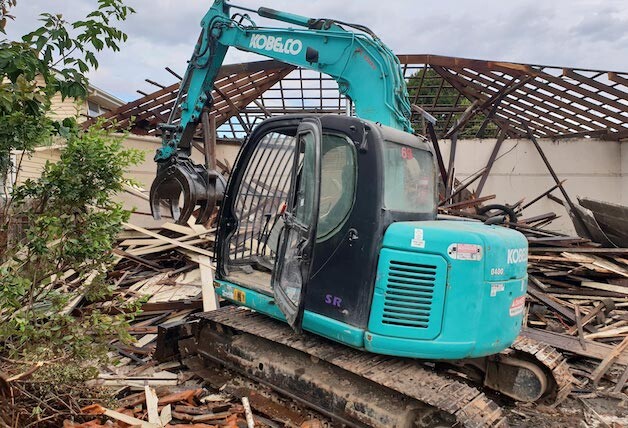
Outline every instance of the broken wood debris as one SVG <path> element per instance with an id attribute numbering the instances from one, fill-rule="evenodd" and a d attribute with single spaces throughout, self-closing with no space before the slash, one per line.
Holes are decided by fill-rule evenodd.
<path id="1" fill-rule="evenodd" d="M 546 228 L 557 216 L 554 212 L 522 218 L 523 211 L 545 196 L 552 197 L 551 192 L 558 189 L 565 195 L 562 181 L 557 180 L 555 186 L 527 203 L 523 199 L 511 205 L 492 204 L 483 206 L 493 196 L 479 197 L 478 192 L 469 191 L 464 184 L 458 182 L 453 192 L 457 197 L 453 198 L 441 193 L 440 214 L 502 225 L 517 230 L 526 236 L 529 244 L 528 269 L 528 291 L 525 324 L 522 335 L 554 347 L 567 356 L 574 373 L 580 378 L 581 390 L 596 393 L 603 389 L 619 392 L 625 390 L 628 367 L 628 353 L 626 342 L 628 334 L 628 248 L 602 248 L 601 244 L 580 236 L 569 236 Z"/>
<path id="2" fill-rule="evenodd" d="M 580 391 L 599 392 L 600 388 L 619 392 L 625 388 L 621 378 L 628 365 L 628 283 L 625 278 L 628 273 L 628 260 L 607 251 L 597 251 L 599 247 L 590 244 L 574 246 L 573 252 L 570 245 L 545 252 L 541 246 L 532 247 L 528 261 L 529 286 L 527 303 L 528 307 L 527 325 L 523 335 L 553 346 L 569 358 L 569 363 L 582 385 Z"/>

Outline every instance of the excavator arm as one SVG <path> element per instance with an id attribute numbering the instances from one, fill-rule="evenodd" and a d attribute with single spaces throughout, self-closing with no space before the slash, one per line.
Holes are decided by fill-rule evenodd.
<path id="1" fill-rule="evenodd" d="M 215 80 L 229 47 L 252 52 L 296 66 L 321 72 L 334 78 L 338 82 L 339 91 L 353 102 L 356 116 L 408 132 L 413 132 L 409 119 L 411 111 L 406 86 L 397 57 L 366 27 L 323 19 L 314 19 L 266 8 L 255 10 L 229 4 L 222 0 L 216 0 L 201 22 L 202 31 L 182 82 L 178 100 L 169 117 L 168 123 L 161 126 L 163 142 L 154 159 L 158 163 L 157 176 L 151 188 L 151 207 L 154 218 L 160 218 L 160 201 L 168 201 L 173 218 L 180 223 L 186 222 L 198 204 L 202 210 L 196 222 L 206 222 L 213 209 L 222 184 L 217 173 L 191 161 L 191 143 L 203 109 L 212 105 L 211 94 Z M 303 28 L 273 28 L 257 26 L 247 13 L 240 13 L 230 16 L 230 9 L 253 12 L 262 17 L 288 23 Z M 180 107 L 180 121 L 174 125 L 176 107 Z M 179 212 L 180 194 L 183 193 L 183 211 Z"/>

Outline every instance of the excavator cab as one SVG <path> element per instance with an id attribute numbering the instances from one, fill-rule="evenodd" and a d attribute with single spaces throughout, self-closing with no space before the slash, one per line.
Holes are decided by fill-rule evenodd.
<path id="1" fill-rule="evenodd" d="M 511 248 L 527 249 L 525 238 L 514 230 L 467 221 L 436 221 L 436 169 L 430 145 L 416 136 L 356 117 L 299 115 L 267 119 L 256 128 L 241 149 L 222 204 L 218 232 L 216 291 L 224 298 L 285 321 L 297 331 L 303 329 L 360 348 L 386 354 L 426 358 L 451 359 L 490 355 L 502 350 L 515 340 L 521 325 L 526 284 L 526 262 L 507 258 Z"/>

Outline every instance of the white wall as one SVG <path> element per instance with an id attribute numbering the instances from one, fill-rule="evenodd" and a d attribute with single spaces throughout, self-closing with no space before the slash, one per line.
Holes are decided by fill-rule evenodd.
<path id="1" fill-rule="evenodd" d="M 584 138 L 555 141 L 547 139 L 538 140 L 541 146 L 559 178 L 567 180 L 563 186 L 576 204 L 578 196 L 586 196 L 595 199 L 624 204 L 628 203 L 628 142 L 605 141 Z M 506 139 L 502 145 L 481 196 L 495 194 L 497 203 L 514 203 L 523 197 L 528 201 L 552 187 L 555 183 L 532 142 L 524 139 Z M 458 140 L 455 168 L 455 177 L 461 180 L 474 174 L 486 165 L 495 144 L 495 139 Z M 554 220 L 548 228 L 568 233 L 573 233 L 573 226 L 563 206 L 544 197 L 525 211 L 524 218 L 549 212 L 560 214 L 561 218 Z M 450 147 L 450 141 L 442 141 L 440 145 L 447 165 Z M 552 193 L 563 199 L 558 188 Z M 469 187 L 475 190 L 477 182 Z"/>
<path id="2" fill-rule="evenodd" d="M 628 205 L 628 142 L 603 141 L 594 139 L 570 139 L 556 142 L 542 138 L 539 142 L 559 178 L 568 180 L 563 184 L 575 203 L 579 195 L 601 200 Z M 554 182 L 533 144 L 528 139 L 506 139 L 503 144 L 482 193 L 483 197 L 495 193 L 494 203 L 514 203 L 523 197 L 529 201 L 553 186 Z M 160 138 L 130 134 L 125 141 L 126 147 L 139 149 L 145 153 L 144 162 L 130 169 L 128 175 L 141 184 L 145 198 L 126 194 L 119 195 L 119 199 L 124 202 L 126 208 L 135 208 L 139 213 L 133 215 L 131 222 L 148 227 L 156 227 L 160 222 L 155 222 L 149 214 L 150 208 L 147 199 L 150 186 L 155 176 L 156 166 L 153 160 L 154 153 L 161 143 Z M 461 180 L 474 174 L 486 165 L 495 144 L 495 139 L 458 140 L 455 169 L 456 178 Z M 560 217 L 552 222 L 549 228 L 567 233 L 574 233 L 572 224 L 563 207 L 547 198 L 543 198 L 524 212 L 524 218 L 555 211 Z M 55 161 L 59 155 L 59 147 L 40 148 L 30 157 L 23 159 L 21 179 L 36 178 L 46 160 Z M 239 149 L 237 145 L 217 144 L 217 158 L 233 166 Z M 440 145 L 447 165 L 450 141 L 441 141 Z M 192 158 L 199 163 L 203 163 L 202 155 L 194 149 Z M 562 199 L 559 189 L 552 193 Z M 478 181 L 469 187 L 475 189 Z"/>
<path id="3" fill-rule="evenodd" d="M 149 193 L 151 185 L 156 173 L 156 164 L 153 159 L 155 152 L 161 145 L 161 138 L 150 136 L 143 136 L 131 134 L 124 141 L 124 147 L 138 149 L 144 153 L 144 160 L 141 164 L 131 167 L 126 175 L 132 178 L 141 185 L 144 198 L 128 193 L 118 195 L 118 200 L 122 201 L 126 209 L 135 209 L 136 213 L 132 215 L 130 222 L 149 228 L 156 227 L 165 221 L 171 221 L 168 215 L 168 210 L 162 206 L 161 213 L 165 220 L 160 221 L 154 221 L 150 215 L 150 206 L 148 200 Z M 239 149 L 239 146 L 228 144 L 218 144 L 216 148 L 216 158 L 224 163 L 225 158 L 232 168 Z M 203 155 L 197 150 L 192 150 L 192 159 L 198 163 L 204 163 Z"/>

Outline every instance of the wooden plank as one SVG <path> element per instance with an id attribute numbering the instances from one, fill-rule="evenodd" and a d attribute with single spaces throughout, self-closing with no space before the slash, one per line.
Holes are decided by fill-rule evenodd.
<path id="1" fill-rule="evenodd" d="M 575 325 L 576 321 L 575 312 L 558 302 L 539 289 L 535 286 L 529 283 L 528 289 L 528 293 L 536 299 L 543 303 L 545 305 L 562 315 L 568 319 Z M 587 326 L 589 331 L 593 329 L 589 326 Z M 533 281 L 537 278 L 530 277 Z"/>
<path id="2" fill-rule="evenodd" d="M 200 255 L 198 258 L 199 266 L 201 274 L 203 309 L 204 312 L 216 310 L 218 307 L 218 299 L 214 290 L 213 283 L 213 271 L 211 265 L 210 258 L 205 256 Z"/>
<path id="3" fill-rule="evenodd" d="M 626 366 L 623 373 L 620 377 L 615 386 L 613 390 L 613 392 L 617 393 L 621 393 L 624 387 L 624 386 L 628 380 L 628 366 Z"/>
<path id="4" fill-rule="evenodd" d="M 439 207 L 444 210 L 457 209 L 461 209 L 475 206 L 487 201 L 495 198 L 497 196 L 493 194 L 475 199 L 468 200 Z"/>
<path id="5" fill-rule="evenodd" d="M 598 268 L 615 273 L 616 274 L 628 278 L 628 270 L 623 268 L 616 264 L 595 255 L 590 255 L 574 254 L 570 252 L 565 252 L 560 254 L 567 259 L 575 261 L 579 263 L 590 264 Z"/>
<path id="6" fill-rule="evenodd" d="M 448 180 L 445 184 L 445 197 L 448 198 L 451 196 L 451 193 L 454 182 L 454 173 L 455 159 L 457 148 L 457 142 L 458 136 L 455 132 L 451 137 L 450 151 L 449 155 L 447 173 Z"/>
<path id="7" fill-rule="evenodd" d="M 119 243 L 118 246 L 130 247 L 141 246 L 155 245 L 155 244 L 159 245 L 163 245 L 163 243 L 156 239 L 152 238 L 140 238 L 136 239 L 130 238 L 131 239 L 126 239 Z"/>
<path id="8" fill-rule="evenodd" d="M 159 416 L 158 403 L 159 399 L 154 389 L 147 384 L 145 387 L 145 399 L 148 418 L 148 422 L 154 424 L 161 425 L 161 421 Z"/>
<path id="9" fill-rule="evenodd" d="M 149 260 L 139 257 L 138 255 L 127 252 L 118 248 L 114 248 L 113 251 L 116 254 L 125 258 L 127 258 L 139 264 L 155 271 L 160 272 L 163 270 L 161 266 Z"/>
<path id="10" fill-rule="evenodd" d="M 195 231 L 191 228 L 187 226 L 177 224 L 169 222 L 165 223 L 160 226 L 163 229 L 165 229 L 179 233 L 185 236 L 187 236 L 194 233 Z"/>
<path id="11" fill-rule="evenodd" d="M 614 350 L 613 346 L 589 340 L 586 341 L 587 349 L 583 350 L 578 338 L 560 333 L 543 330 L 527 328 L 526 327 L 522 329 L 521 335 L 569 352 L 586 357 L 601 360 L 607 357 L 608 354 Z M 616 363 L 624 366 L 628 366 L 628 353 L 623 353 L 617 357 Z"/>
<path id="12" fill-rule="evenodd" d="M 600 331 L 586 335 L 585 336 L 586 339 L 590 340 L 602 338 L 610 338 L 622 335 L 628 333 L 628 325 L 623 327 L 615 328 L 610 330 Z"/>
<path id="13" fill-rule="evenodd" d="M 628 347 L 628 337 L 625 337 L 623 341 L 610 352 L 598 366 L 591 375 L 591 378 L 595 386 L 598 384 L 602 377 L 607 371 L 610 367 L 615 359 Z"/>
<path id="14" fill-rule="evenodd" d="M 624 295 L 628 295 L 628 287 L 593 281 L 581 281 L 581 285 L 585 287 L 601 290 L 619 293 Z"/>
<path id="15" fill-rule="evenodd" d="M 612 302 L 607 303 L 606 301 L 602 301 L 597 304 L 585 317 L 580 320 L 580 325 L 583 326 L 587 324 L 599 314 L 602 310 L 607 309 Z M 566 333 L 570 335 L 577 331 L 578 331 L 580 337 L 580 328 L 578 325 L 578 316 L 576 320 L 576 325 L 568 329 Z"/>
<path id="16" fill-rule="evenodd" d="M 576 320 L 576 324 L 578 336 L 578 338 L 583 349 L 584 350 L 586 350 L 586 340 L 584 336 L 582 318 L 581 320 L 580 306 L 578 305 L 574 305 L 574 308 Z"/>
<path id="17" fill-rule="evenodd" d="M 134 343 L 133 345 L 138 348 L 142 348 L 153 341 L 157 338 L 157 334 L 146 334 L 141 338 Z"/>
<path id="18" fill-rule="evenodd" d="M 532 247 L 528 249 L 531 252 L 556 252 L 561 253 L 567 251 L 571 253 L 586 253 L 609 254 L 609 255 L 616 254 L 623 254 L 628 255 L 628 248 L 608 248 L 586 247 Z"/>
<path id="19" fill-rule="evenodd" d="M 205 255 L 210 257 L 214 255 L 208 251 L 179 241 L 153 232 L 144 228 L 126 222 L 122 224 L 126 227 L 136 230 L 145 234 L 152 237 L 159 239 L 163 241 L 199 254 Z"/>
<path id="20" fill-rule="evenodd" d="M 152 245 L 130 250 L 128 252 L 135 255 L 143 255 L 161 252 L 179 247 L 179 245 L 175 244 L 162 244 L 160 245 Z M 191 245 L 207 242 L 212 242 L 212 240 L 205 238 L 201 238 L 192 240 L 184 242 Z M 180 239 L 179 242 L 183 242 L 184 240 Z"/>
<path id="21" fill-rule="evenodd" d="M 111 418 L 115 419 L 128 425 L 132 427 L 149 428 L 159 428 L 160 425 L 148 422 L 126 415 L 126 414 L 115 411 L 106 408 L 103 414 Z"/>

